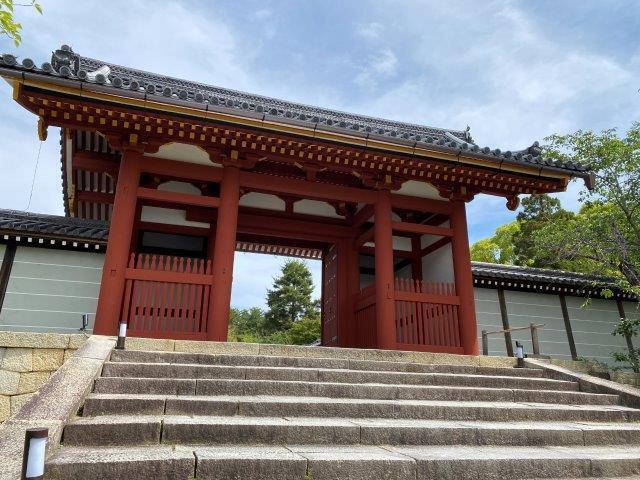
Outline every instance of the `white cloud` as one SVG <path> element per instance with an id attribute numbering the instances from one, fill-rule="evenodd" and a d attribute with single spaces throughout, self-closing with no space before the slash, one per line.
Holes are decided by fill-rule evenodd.
<path id="1" fill-rule="evenodd" d="M 395 76 L 398 64 L 398 60 L 392 49 L 386 48 L 376 54 L 368 57 L 366 64 L 362 67 L 360 71 L 354 78 L 355 83 L 363 87 L 372 88 L 376 87 L 380 80 Z"/>
<path id="2" fill-rule="evenodd" d="M 375 39 L 379 38 L 381 34 L 384 30 L 384 26 L 380 23 L 376 22 L 371 22 L 364 24 L 357 24 L 355 28 L 354 33 L 358 36 L 367 39 Z"/>

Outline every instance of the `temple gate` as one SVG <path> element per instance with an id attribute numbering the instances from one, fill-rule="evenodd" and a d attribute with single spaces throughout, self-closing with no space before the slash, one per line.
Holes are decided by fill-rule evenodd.
<path id="1" fill-rule="evenodd" d="M 516 153 L 477 147 L 467 131 L 447 130 L 342 113 L 160 76 L 80 56 L 64 45 L 41 69 L 28 59 L 19 64 L 14 56 L 2 55 L 0 74 L 13 84 L 15 100 L 38 116 L 39 138 L 46 139 L 48 126 L 61 127 L 64 198 L 68 216 L 111 221 L 94 333 L 114 335 L 121 319 L 127 322 L 131 336 L 225 341 L 227 337 L 235 249 L 317 258 L 323 260 L 322 345 L 477 354 L 476 324 L 465 205 L 480 193 L 505 196 L 508 208 L 516 209 L 519 194 L 562 191 L 573 176 L 592 180 L 582 168 L 543 159 L 537 144 Z"/>

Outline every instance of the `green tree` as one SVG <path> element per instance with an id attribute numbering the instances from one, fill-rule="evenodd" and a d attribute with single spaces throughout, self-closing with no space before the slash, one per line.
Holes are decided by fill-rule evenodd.
<path id="1" fill-rule="evenodd" d="M 624 137 L 619 137 L 615 129 L 606 130 L 598 134 L 580 131 L 570 135 L 556 135 L 548 138 L 550 143 L 546 148 L 547 155 L 566 163 L 577 163 L 588 165 L 596 176 L 593 190 L 583 190 L 580 195 L 583 205 L 578 215 L 569 222 L 552 222 L 535 233 L 533 241 L 551 257 L 561 260 L 576 261 L 578 267 L 615 275 L 619 280 L 619 287 L 640 293 L 640 174 L 640 123 L 635 123 Z"/>
<path id="2" fill-rule="evenodd" d="M 514 264 L 515 259 L 513 239 L 514 235 L 519 231 L 520 225 L 515 221 L 498 227 L 491 237 L 477 241 L 471 247 L 471 256 L 472 260 L 481 262 L 505 264 Z"/>
<path id="3" fill-rule="evenodd" d="M 254 307 L 249 309 L 243 309 L 231 308 L 230 315 L 228 339 L 231 341 L 255 343 L 262 341 L 262 332 L 264 328 L 264 313 L 259 307 Z"/>
<path id="4" fill-rule="evenodd" d="M 19 6 L 26 7 L 33 7 L 37 12 L 42 13 L 42 6 L 35 0 L 27 1 L 24 3 L 19 3 L 12 0 L 0 0 L 0 33 L 10 38 L 14 43 L 17 48 L 21 42 L 21 36 L 22 24 L 16 21 L 14 15 L 15 7 Z"/>
<path id="5" fill-rule="evenodd" d="M 318 302 L 311 299 L 314 287 L 311 273 L 305 262 L 298 260 L 288 260 L 282 267 L 280 275 L 274 279 L 273 288 L 267 291 L 267 301 L 268 309 L 265 316 L 265 333 L 287 330 L 299 319 L 317 314 L 318 308 Z"/>

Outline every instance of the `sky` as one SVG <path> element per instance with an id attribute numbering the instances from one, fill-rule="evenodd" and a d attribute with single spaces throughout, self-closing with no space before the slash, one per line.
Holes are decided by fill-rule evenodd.
<path id="1" fill-rule="evenodd" d="M 309 0 L 150 1 L 84 1 L 40 0 L 45 12 L 42 16 L 27 8 L 17 7 L 17 19 L 24 25 L 22 45 L 17 49 L 9 39 L 0 36 L 0 51 L 31 58 L 39 64 L 50 59 L 51 51 L 66 43 L 82 55 L 163 74 L 314 105 L 438 127 L 461 130 L 469 126 L 476 144 L 509 150 L 522 149 L 551 134 L 614 128 L 624 131 L 640 118 L 640 2 L 633 0 L 494 0 L 313 1 Z M 36 118 L 13 102 L 9 86 L 3 82 L 0 86 L 0 207 L 63 215 L 58 134 L 51 128 L 48 141 L 40 145 L 36 132 Z M 265 291 L 285 258 L 237 254 L 232 304 L 242 307 L 264 306 Z M 467 206 L 470 242 L 489 236 L 496 227 L 515 219 L 515 213 L 507 210 L 503 198 L 480 195 Z M 577 194 L 582 185 L 574 181 L 560 198 L 566 208 L 578 208 Z M 320 278 L 320 262 L 309 262 L 317 284 Z"/>

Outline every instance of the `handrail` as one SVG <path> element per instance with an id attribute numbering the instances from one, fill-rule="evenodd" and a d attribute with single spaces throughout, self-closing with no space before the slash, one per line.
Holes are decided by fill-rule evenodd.
<path id="1" fill-rule="evenodd" d="M 508 333 L 516 331 L 529 330 L 531 331 L 533 354 L 539 356 L 540 354 L 538 330 L 546 326 L 546 324 L 538 324 L 530 323 L 530 325 L 526 327 L 518 327 L 494 331 L 487 332 L 486 330 L 482 330 L 482 343 L 483 355 L 487 356 L 489 351 L 488 336 L 494 334 L 501 334 Z"/>

